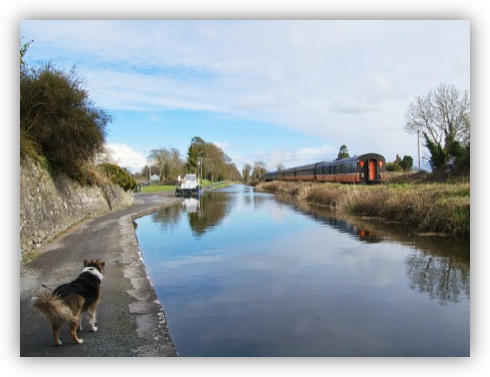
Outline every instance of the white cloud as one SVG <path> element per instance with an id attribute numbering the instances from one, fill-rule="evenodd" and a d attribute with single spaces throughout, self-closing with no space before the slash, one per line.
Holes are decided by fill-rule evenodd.
<path id="1" fill-rule="evenodd" d="M 164 107 L 183 109 L 199 109 L 232 113 L 258 108 L 266 113 L 279 108 L 293 119 L 297 106 L 287 106 L 287 103 L 304 103 L 311 100 L 345 98 L 352 102 L 359 98 L 363 101 L 381 100 L 392 94 L 391 88 L 415 95 L 439 84 L 444 70 L 450 70 L 451 77 L 469 87 L 468 71 L 458 76 L 453 72 L 469 63 L 469 43 L 466 47 L 460 37 L 462 24 L 444 22 L 378 21 L 248 21 L 225 22 L 191 21 L 141 22 L 93 21 L 88 25 L 72 21 L 51 22 L 51 28 L 38 28 L 36 32 L 45 34 L 66 59 L 76 52 L 76 59 L 80 59 L 80 53 L 86 57 L 79 67 L 87 77 L 101 106 L 125 108 L 129 105 L 152 109 Z M 466 49 L 467 57 L 463 52 L 453 56 L 454 49 Z M 27 34 L 31 25 L 22 23 Z M 451 41 L 452 48 L 447 48 L 446 39 Z M 96 34 L 99 44 L 92 43 Z"/>
<path id="2" fill-rule="evenodd" d="M 109 110 L 140 111 L 182 110 L 201 111 L 272 124 L 318 138 L 318 145 L 346 143 L 353 152 L 375 151 L 385 154 L 405 153 L 414 156 L 416 152 L 415 144 L 407 150 L 407 135 L 403 130 L 404 109 L 414 97 L 436 87 L 442 82 L 451 83 L 463 90 L 470 88 L 470 21 L 421 20 L 415 21 L 360 21 L 207 21 L 89 21 L 21 21 L 21 35 L 36 39 L 28 55 L 43 60 L 50 59 L 77 65 L 89 88 L 96 105 Z M 275 149 L 277 156 L 282 155 L 284 165 L 296 154 Z M 378 134 L 379 129 L 391 136 L 389 144 Z M 227 154 L 233 157 L 232 147 L 227 147 Z M 267 155 L 262 160 L 275 164 Z M 302 161 L 301 153 L 296 153 L 298 159 Z"/>
<path id="3" fill-rule="evenodd" d="M 106 149 L 110 151 L 112 160 L 118 165 L 122 167 L 127 168 L 131 173 L 135 173 L 140 171 L 147 164 L 147 160 L 144 156 L 133 149 L 129 146 L 124 144 L 107 144 Z"/>
<path id="4" fill-rule="evenodd" d="M 279 149 L 271 153 L 267 153 L 262 151 L 254 151 L 250 150 L 247 154 L 247 156 L 230 154 L 230 156 L 240 170 L 245 163 L 252 164 L 256 161 L 261 161 L 266 163 L 267 170 L 275 170 L 280 163 L 287 168 L 295 166 L 305 165 L 325 160 L 326 156 L 333 155 L 337 156 L 338 150 L 328 145 L 324 145 L 318 148 L 285 149 Z"/>
<path id="5" fill-rule="evenodd" d="M 219 148 L 223 150 L 229 147 L 231 145 L 227 142 L 213 142 L 213 144 L 217 146 Z"/>

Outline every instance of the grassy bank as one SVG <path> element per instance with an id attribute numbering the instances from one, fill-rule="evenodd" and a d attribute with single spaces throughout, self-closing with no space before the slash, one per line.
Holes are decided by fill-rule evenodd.
<path id="1" fill-rule="evenodd" d="M 148 193 L 160 192 L 165 191 L 175 191 L 176 187 L 175 185 L 153 185 L 149 186 L 142 186 L 141 188 L 141 192 Z"/>
<path id="2" fill-rule="evenodd" d="M 269 192 L 277 192 L 289 194 L 313 204 L 332 206 L 338 213 L 380 218 L 384 220 L 400 222 L 408 224 L 421 232 L 440 232 L 460 237 L 470 237 L 470 183 L 447 184 L 443 183 L 419 184 L 389 184 L 374 186 L 286 182 L 268 182 L 257 185 L 257 189 Z"/>
<path id="3" fill-rule="evenodd" d="M 175 191 L 176 187 L 176 185 L 152 185 L 148 186 L 142 186 L 141 188 L 141 192 L 151 193 L 154 192 L 171 191 Z M 218 183 L 214 183 L 210 181 L 206 180 L 202 180 L 202 187 L 205 189 L 214 189 L 223 188 L 228 186 L 233 183 L 232 182 L 226 181 Z"/>

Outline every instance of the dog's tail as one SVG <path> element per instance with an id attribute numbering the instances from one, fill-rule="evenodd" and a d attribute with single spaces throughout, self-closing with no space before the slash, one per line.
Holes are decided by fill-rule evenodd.
<path id="1" fill-rule="evenodd" d="M 41 291 L 38 296 L 32 297 L 31 301 L 34 307 L 48 319 L 52 324 L 57 323 L 65 321 L 69 321 L 71 317 L 71 311 L 69 307 L 63 303 L 63 300 L 56 294 L 51 291 Z"/>

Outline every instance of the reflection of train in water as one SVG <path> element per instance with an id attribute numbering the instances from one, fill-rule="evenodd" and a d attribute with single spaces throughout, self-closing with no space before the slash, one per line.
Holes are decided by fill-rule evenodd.
<path id="1" fill-rule="evenodd" d="M 355 183 L 379 183 L 384 181 L 386 176 L 385 165 L 385 158 L 378 154 L 371 153 L 332 161 L 325 161 L 303 166 L 265 173 L 264 180 L 269 181 L 277 180 L 284 181 L 305 181 L 328 182 Z"/>

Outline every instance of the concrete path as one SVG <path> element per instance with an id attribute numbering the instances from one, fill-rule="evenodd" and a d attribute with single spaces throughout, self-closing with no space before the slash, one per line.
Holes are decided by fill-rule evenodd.
<path id="1" fill-rule="evenodd" d="M 180 203 L 181 199 L 160 193 L 158 194 L 135 194 L 135 205 L 125 209 L 89 219 L 72 228 L 55 241 L 42 247 L 39 256 L 33 261 L 27 264 L 21 264 L 20 273 L 20 356 L 32 357 L 47 356 L 66 356 L 70 357 L 91 356 L 178 356 L 169 335 L 164 313 L 146 273 L 132 223 L 132 219 L 153 212 L 159 208 Z M 87 318 L 83 319 L 83 330 L 77 334 L 86 342 L 79 345 L 72 344 L 67 326 L 62 327 L 60 337 L 64 344 L 54 347 L 50 323 L 31 307 L 30 299 L 41 289 L 41 283 L 53 288 L 58 285 L 75 279 L 83 268 L 83 260 L 100 258 L 106 260 L 105 275 L 101 287 L 101 302 L 97 316 L 98 332 L 90 332 Z"/>

